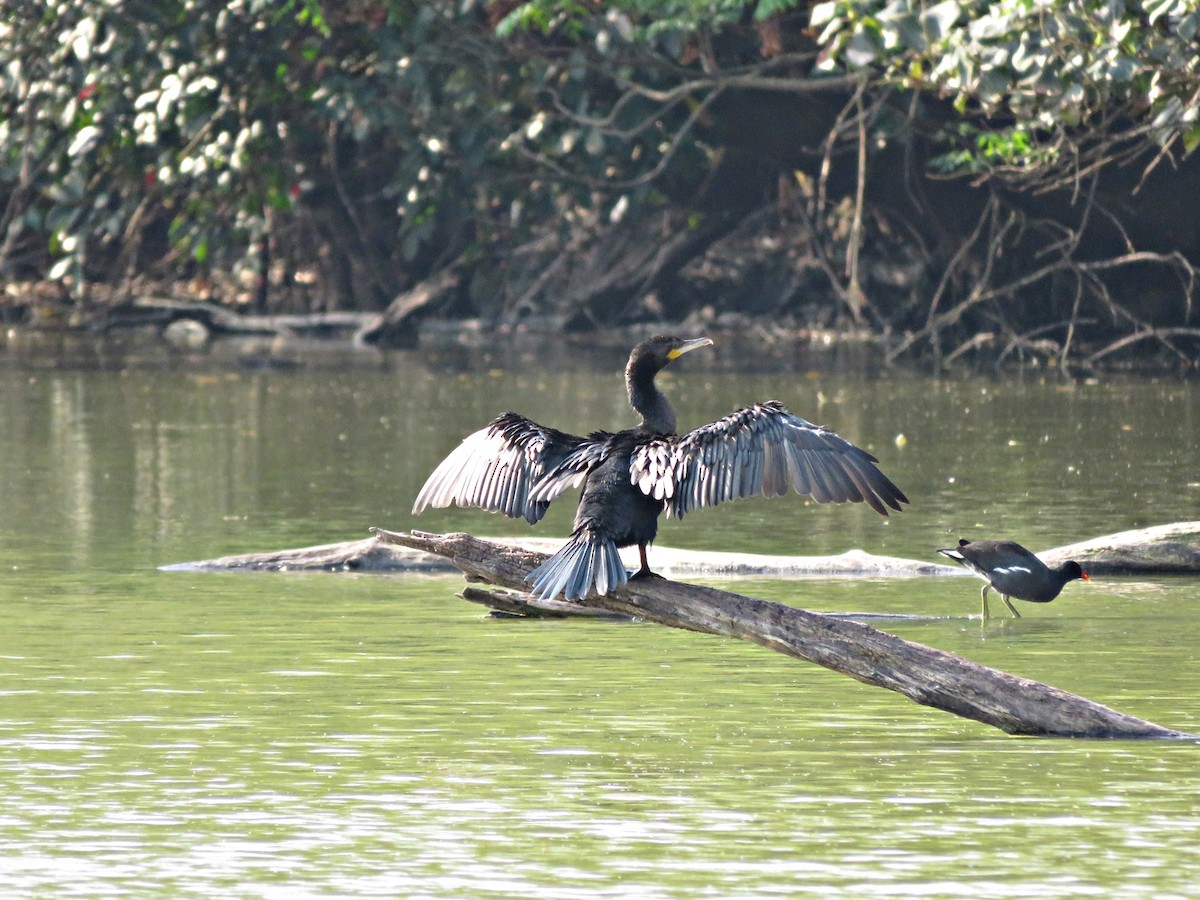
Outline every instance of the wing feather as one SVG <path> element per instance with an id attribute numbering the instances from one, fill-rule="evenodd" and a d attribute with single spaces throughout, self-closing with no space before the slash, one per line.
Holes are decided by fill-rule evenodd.
<path id="1" fill-rule="evenodd" d="M 567 490 L 580 485 L 589 471 L 605 459 L 611 451 L 611 441 L 614 436 L 605 432 L 595 432 L 583 440 L 560 460 L 539 475 L 530 492 L 530 499 L 535 502 L 547 504 Z"/>
<path id="2" fill-rule="evenodd" d="M 909 502 L 901 490 L 876 467 L 876 458 L 831 431 L 788 412 L 782 405 L 774 401 L 742 409 L 678 437 L 660 437 L 636 447 L 631 458 L 631 481 L 644 494 L 667 501 L 668 514 L 680 517 L 695 509 L 760 494 L 767 497 L 780 496 L 794 490 L 820 503 L 864 502 L 883 516 Z"/>
<path id="3" fill-rule="evenodd" d="M 466 437 L 432 472 L 418 494 L 412 510 L 415 516 L 428 507 L 441 508 L 452 505 L 473 506 L 512 517 L 523 517 L 533 524 L 544 516 L 548 503 L 558 494 L 534 496 L 534 488 L 547 473 L 586 443 L 588 439 L 547 428 L 515 413 L 505 413 L 480 430 Z"/>

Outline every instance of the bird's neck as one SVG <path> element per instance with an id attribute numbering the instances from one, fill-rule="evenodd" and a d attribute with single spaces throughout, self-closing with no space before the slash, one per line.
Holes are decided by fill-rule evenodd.
<path id="1" fill-rule="evenodd" d="M 631 361 L 626 371 L 626 382 L 629 401 L 632 407 L 641 417 L 641 427 L 655 433 L 674 434 L 676 430 L 676 417 L 674 411 L 666 397 L 655 385 L 655 376 L 657 371 Z"/>

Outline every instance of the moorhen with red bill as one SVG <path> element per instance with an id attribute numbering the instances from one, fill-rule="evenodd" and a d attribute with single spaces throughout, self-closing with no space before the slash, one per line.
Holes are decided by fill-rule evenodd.
<path id="1" fill-rule="evenodd" d="M 1009 601 L 1010 597 L 1037 603 L 1048 603 L 1057 597 L 1067 582 L 1077 579 L 1090 580 L 1078 562 L 1070 560 L 1052 568 L 1048 567 L 1030 551 L 1015 542 L 987 540 L 969 542 L 961 538 L 957 548 L 940 548 L 937 552 L 961 563 L 987 582 L 981 591 L 983 620 L 989 619 L 987 594 L 990 588 L 995 588 L 1015 618 L 1021 616 Z"/>

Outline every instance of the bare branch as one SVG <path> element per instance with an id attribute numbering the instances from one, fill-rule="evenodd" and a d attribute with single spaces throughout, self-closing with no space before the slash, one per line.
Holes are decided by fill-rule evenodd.
<path id="1" fill-rule="evenodd" d="M 1088 356 L 1085 362 L 1092 364 L 1100 359 L 1128 346 L 1146 339 L 1154 339 L 1159 341 L 1169 348 L 1180 354 L 1184 360 L 1188 360 L 1187 356 L 1183 354 L 1169 342 L 1169 338 L 1175 336 L 1183 336 L 1200 338 L 1200 328 L 1175 327 L 1171 328 L 1154 328 L 1148 327 L 1117 340 Z"/>
<path id="2" fill-rule="evenodd" d="M 854 211 L 848 243 L 846 265 L 847 287 L 845 292 L 848 305 L 855 323 L 862 323 L 862 308 L 870 303 L 862 289 L 859 277 L 859 257 L 862 241 L 862 223 L 867 171 L 867 146 L 866 119 L 862 101 L 866 83 L 864 79 L 859 85 L 854 96 L 857 127 L 857 173 Z"/>
<path id="3" fill-rule="evenodd" d="M 694 107 L 685 121 L 673 135 L 670 143 L 653 168 L 632 179 L 619 180 L 609 180 L 579 175 L 569 171 L 543 154 L 530 151 L 523 147 L 516 148 L 522 155 L 539 165 L 546 167 L 565 180 L 584 184 L 590 187 L 608 190 L 626 190 L 646 185 L 658 177 L 666 168 L 698 121 L 721 93 L 715 90 Z"/>

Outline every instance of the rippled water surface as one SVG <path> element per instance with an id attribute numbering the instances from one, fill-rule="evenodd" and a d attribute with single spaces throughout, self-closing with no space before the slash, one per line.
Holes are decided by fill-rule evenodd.
<path id="1" fill-rule="evenodd" d="M 508 407 L 570 431 L 627 427 L 618 351 L 577 345 L 541 367 L 530 354 L 408 354 L 352 371 L 0 369 L 0 866 L 4 896 L 751 897 L 784 896 L 1193 896 L 1200 877 L 1200 749 L 1195 742 L 1104 742 L 1016 738 L 747 644 L 646 625 L 499 621 L 455 597 L 461 578 L 340 574 L 190 574 L 157 570 L 169 562 L 362 538 L 369 526 L 526 535 L 528 527 L 472 510 L 406 514 L 425 474 L 466 433 Z M 822 372 L 807 358 L 762 359 L 754 372 L 719 346 L 705 359 L 694 353 L 664 380 L 686 428 L 749 401 L 774 398 L 871 449 L 914 504 L 888 521 L 860 508 L 816 508 L 798 499 L 742 502 L 663 524 L 660 543 L 702 549 L 817 554 L 852 548 L 924 559 L 959 537 L 1009 536 L 1037 549 L 1140 526 L 1200 518 L 1200 390 L 1177 381 L 944 380 Z M 1074 582 L 1056 602 L 982 625 L 972 578 L 719 581 L 720 586 L 812 609 L 921 615 L 878 623 L 903 636 L 1072 691 L 1173 728 L 1200 732 L 1200 583 L 1190 578 Z M 563 535 L 572 515 L 565 503 L 537 531 Z"/>

